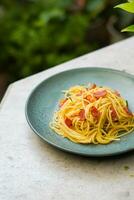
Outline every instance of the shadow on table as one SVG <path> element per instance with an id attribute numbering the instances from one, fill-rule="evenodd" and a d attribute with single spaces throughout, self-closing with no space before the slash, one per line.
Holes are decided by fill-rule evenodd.
<path id="1" fill-rule="evenodd" d="M 125 153 L 121 155 L 112 156 L 104 157 L 86 157 L 77 155 L 62 151 L 52 146 L 45 142 L 30 130 L 29 134 L 30 144 L 32 149 L 32 153 L 35 158 L 36 156 L 36 160 L 43 169 L 46 170 L 47 165 L 49 166 L 49 170 L 61 174 L 61 173 L 66 174 L 68 178 L 65 178 L 70 180 L 69 176 L 70 177 L 74 176 L 75 178 L 82 179 L 85 177 L 91 180 L 91 177 L 94 181 L 95 177 L 99 181 L 107 181 L 107 179 L 113 181 L 113 180 L 118 182 L 123 177 L 132 179 L 134 176 L 133 166 L 134 156 L 134 151 Z"/>
<path id="2" fill-rule="evenodd" d="M 95 161 L 106 162 L 120 160 L 129 159 L 127 158 L 133 157 L 134 153 L 134 150 L 123 153 L 119 155 L 107 156 L 100 157 L 84 156 L 68 152 L 64 151 L 61 150 L 51 145 L 44 141 L 39 137 L 36 135 L 35 134 L 35 139 L 34 141 L 38 147 L 38 145 L 41 145 L 42 149 L 42 150 L 47 148 L 48 152 L 52 153 L 52 155 L 58 154 L 56 155 L 61 156 L 65 156 L 65 157 L 67 156 L 71 158 L 72 159 L 77 160 L 81 159 L 79 160 L 86 160 Z"/>

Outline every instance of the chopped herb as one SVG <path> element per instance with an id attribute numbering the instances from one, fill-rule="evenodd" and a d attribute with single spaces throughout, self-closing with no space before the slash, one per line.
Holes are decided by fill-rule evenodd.
<path id="1" fill-rule="evenodd" d="M 86 87 L 86 85 L 84 84 L 80 84 L 78 85 Z"/>
<path id="2" fill-rule="evenodd" d="M 126 105 L 128 108 L 128 101 L 126 99 Z"/>
<path id="3" fill-rule="evenodd" d="M 127 170 L 129 169 L 129 166 L 124 166 L 124 169 Z"/>
<path id="4" fill-rule="evenodd" d="M 70 98 L 68 97 L 71 97 L 71 95 L 72 94 L 68 93 L 67 92 L 66 97 Z"/>
<path id="5" fill-rule="evenodd" d="M 69 99 L 73 102 L 72 98 L 70 97 L 67 98 Z"/>

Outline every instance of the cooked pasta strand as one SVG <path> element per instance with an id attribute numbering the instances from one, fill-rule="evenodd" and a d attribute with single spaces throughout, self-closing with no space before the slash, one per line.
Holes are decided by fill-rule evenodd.
<path id="1" fill-rule="evenodd" d="M 64 90 L 65 96 L 60 102 L 60 107 L 58 111 L 54 115 L 53 120 L 50 124 L 51 129 L 52 129 L 57 133 L 62 136 L 67 138 L 72 141 L 76 143 L 81 143 L 86 144 L 90 143 L 97 144 L 107 144 L 115 140 L 119 140 L 123 136 L 133 131 L 134 129 L 134 115 L 130 112 L 128 108 L 125 100 L 116 92 L 110 88 L 106 87 L 100 87 L 93 84 L 93 87 L 85 88 L 87 87 L 77 85 L 72 87 L 68 90 Z"/>

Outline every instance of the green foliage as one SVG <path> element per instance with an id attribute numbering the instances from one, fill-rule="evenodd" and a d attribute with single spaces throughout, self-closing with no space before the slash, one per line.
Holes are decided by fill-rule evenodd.
<path id="1" fill-rule="evenodd" d="M 134 32 L 134 25 L 131 25 L 127 27 L 123 29 L 122 28 L 122 32 Z"/>
<path id="2" fill-rule="evenodd" d="M 133 13 L 134 15 L 134 0 L 129 0 L 129 2 L 120 4 L 116 6 L 115 7 L 115 8 L 119 8 L 126 11 L 130 13 Z M 134 25 L 131 25 L 127 27 L 123 29 L 122 28 L 122 32 L 134 32 Z"/>
<path id="3" fill-rule="evenodd" d="M 120 8 L 128 12 L 133 13 L 134 13 L 134 3 L 132 0 L 131 2 L 119 4 L 120 5 L 115 6 L 115 8 Z"/>
<path id="4" fill-rule="evenodd" d="M 114 34 L 108 31 L 107 27 L 111 26 L 109 23 L 111 17 L 111 13 L 113 13 L 113 7 L 117 1 L 112 0 L 110 4 L 109 0 L 74 0 L 23 0 L 15 0 L 11 1 L 7 0 L 1 0 L 0 5 L 0 61 L 1 65 L 0 70 L 9 72 L 12 81 L 29 75 L 48 68 L 60 63 L 96 49 L 108 44 L 113 40 Z M 123 19 L 126 19 L 126 16 L 122 17 L 119 11 L 113 16 L 119 15 L 123 24 L 124 23 Z M 119 30 L 120 25 L 116 24 Z"/>

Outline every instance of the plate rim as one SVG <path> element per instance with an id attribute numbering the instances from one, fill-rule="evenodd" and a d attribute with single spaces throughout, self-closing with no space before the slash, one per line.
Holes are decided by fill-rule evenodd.
<path id="1" fill-rule="evenodd" d="M 127 152 L 132 151 L 134 150 L 134 146 L 133 148 L 129 148 L 122 150 L 117 151 L 117 152 L 99 153 L 89 153 L 77 151 L 72 150 L 66 147 L 61 147 L 61 146 L 57 144 L 52 142 L 46 138 L 41 135 L 33 126 L 28 115 L 28 105 L 30 101 L 30 99 L 32 95 L 43 83 L 51 78 L 60 74 L 63 74 L 67 72 L 78 70 L 86 70 L 84 69 L 95 70 L 93 69 L 99 70 L 115 72 L 121 74 L 123 73 L 125 76 L 130 78 L 134 79 L 134 75 L 129 73 L 124 70 L 120 70 L 112 68 L 98 67 L 92 67 L 86 66 L 88 67 L 83 67 L 73 68 L 62 71 L 60 71 L 54 74 L 50 75 L 46 78 L 44 79 L 33 88 L 27 98 L 25 105 L 25 116 L 28 124 L 33 132 L 34 133 L 46 142 L 54 147 L 55 147 L 61 150 L 69 153 L 83 156 L 88 157 L 105 157 L 118 155 L 123 154 Z"/>

